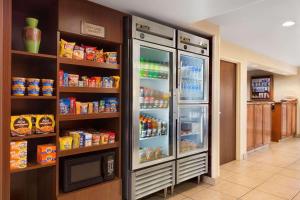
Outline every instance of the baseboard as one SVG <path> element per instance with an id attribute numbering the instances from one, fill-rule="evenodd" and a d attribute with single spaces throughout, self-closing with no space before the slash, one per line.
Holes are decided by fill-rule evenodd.
<path id="1" fill-rule="evenodd" d="M 203 182 L 210 185 L 216 185 L 217 180 L 214 178 L 207 176 L 203 176 L 202 178 L 202 182 Z"/>
<path id="2" fill-rule="evenodd" d="M 268 144 L 264 145 L 260 147 L 254 149 L 247 152 L 247 157 L 250 153 L 251 154 L 257 151 L 267 150 L 270 146 L 271 145 Z"/>

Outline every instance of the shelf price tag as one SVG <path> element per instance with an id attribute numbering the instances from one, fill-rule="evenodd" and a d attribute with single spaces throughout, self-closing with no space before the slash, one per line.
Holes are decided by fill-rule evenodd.
<path id="1" fill-rule="evenodd" d="M 105 28 L 102 26 L 97 25 L 85 22 L 86 21 L 81 21 L 81 34 L 93 36 L 98 37 L 105 38 Z"/>

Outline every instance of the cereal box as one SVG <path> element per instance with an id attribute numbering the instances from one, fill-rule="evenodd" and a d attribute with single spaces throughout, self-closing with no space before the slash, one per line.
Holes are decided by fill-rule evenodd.
<path id="1" fill-rule="evenodd" d="M 36 133 L 41 133 L 39 134 L 48 133 L 54 132 L 55 123 L 54 116 L 55 115 L 36 115 Z"/>
<path id="2" fill-rule="evenodd" d="M 23 115 L 19 116 L 11 116 L 11 121 L 10 125 L 11 133 L 12 136 L 23 136 L 30 135 L 32 132 L 32 125 L 31 116 L 27 115 Z"/>

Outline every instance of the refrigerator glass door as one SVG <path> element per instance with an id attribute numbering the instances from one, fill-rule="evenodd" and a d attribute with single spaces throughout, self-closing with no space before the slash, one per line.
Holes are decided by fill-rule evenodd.
<path id="1" fill-rule="evenodd" d="M 179 91 L 179 103 L 208 103 L 208 96 L 209 90 L 208 92 L 209 78 L 209 58 L 204 56 L 199 55 L 181 51 L 178 51 L 178 75 L 179 85 L 178 83 Z"/>
<path id="2" fill-rule="evenodd" d="M 204 105 L 183 105 L 179 106 L 179 110 L 178 131 L 177 135 L 178 139 L 177 141 L 178 157 L 182 157 L 209 150 L 208 149 L 208 105 L 202 104 Z"/>
<path id="3" fill-rule="evenodd" d="M 169 160 L 174 159 L 175 149 L 175 137 L 172 131 L 176 123 L 173 122 L 173 90 L 174 85 L 173 81 L 176 76 L 173 70 L 176 58 L 174 49 L 137 40 L 133 40 L 133 72 L 133 99 L 132 106 L 133 110 L 132 129 L 133 129 L 132 134 L 133 143 L 132 148 L 132 168 L 136 169 L 149 166 Z"/>

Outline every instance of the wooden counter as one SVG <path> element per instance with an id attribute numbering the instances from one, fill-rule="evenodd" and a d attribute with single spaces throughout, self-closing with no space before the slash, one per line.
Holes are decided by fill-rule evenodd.
<path id="1" fill-rule="evenodd" d="M 272 106 L 273 102 L 258 102 L 252 101 L 247 103 L 247 150 L 249 151 L 265 145 L 269 144 L 271 140 L 272 122 Z"/>
<path id="2" fill-rule="evenodd" d="M 296 134 L 297 119 L 297 100 L 284 100 L 286 101 L 276 102 L 274 108 L 272 115 L 273 124 L 272 125 L 272 141 L 278 142 L 279 141 L 283 139 L 288 137 L 293 136 Z"/>

